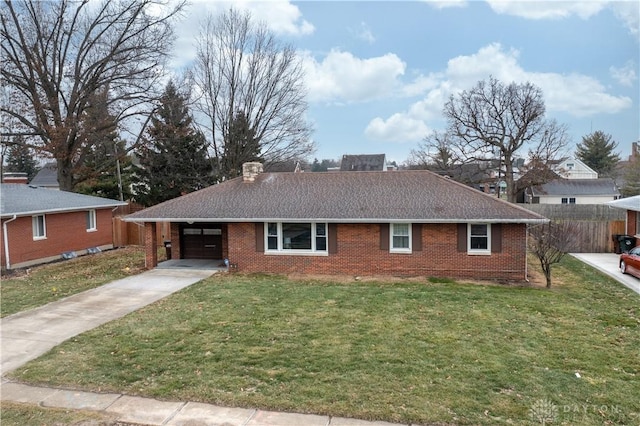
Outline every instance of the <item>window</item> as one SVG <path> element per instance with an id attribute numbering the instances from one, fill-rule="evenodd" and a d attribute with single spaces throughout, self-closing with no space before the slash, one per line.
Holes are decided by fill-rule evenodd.
<path id="1" fill-rule="evenodd" d="M 569 200 L 569 204 L 576 204 L 576 198 L 572 197 L 570 197 Z"/>
<path id="2" fill-rule="evenodd" d="M 43 215 L 32 216 L 33 240 L 42 239 L 46 239 L 46 229 L 45 216 Z"/>
<path id="3" fill-rule="evenodd" d="M 411 227 L 409 223 L 392 223 L 390 227 L 391 239 L 391 244 L 390 251 L 395 252 L 411 252 Z"/>
<path id="4" fill-rule="evenodd" d="M 267 224 L 266 229 L 266 242 L 267 252 L 274 252 L 323 253 L 327 253 L 327 223 L 278 223 L 272 222 Z"/>
<path id="5" fill-rule="evenodd" d="M 468 252 L 471 253 L 489 254 L 491 245 L 490 238 L 490 224 L 468 224 Z"/>
<path id="6" fill-rule="evenodd" d="M 86 213 L 86 229 L 88 232 L 97 230 L 96 219 L 96 211 L 94 210 L 88 210 Z"/>
<path id="7" fill-rule="evenodd" d="M 568 198 L 564 197 L 561 199 L 561 203 L 564 204 L 576 204 L 576 198 L 572 197 Z"/>

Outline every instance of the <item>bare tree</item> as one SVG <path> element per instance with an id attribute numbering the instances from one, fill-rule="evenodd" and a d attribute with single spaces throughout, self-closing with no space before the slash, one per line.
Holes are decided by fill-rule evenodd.
<path id="1" fill-rule="evenodd" d="M 38 136 L 33 148 L 50 155 L 57 161 L 58 179 L 61 190 L 71 190 L 74 186 L 74 169 L 82 157 L 83 143 L 79 136 L 82 120 L 92 95 L 98 91 L 107 89 L 109 93 L 109 108 L 119 122 L 140 114 L 147 115 L 146 107 L 161 76 L 161 68 L 172 44 L 172 19 L 185 7 L 183 2 L 173 3 L 166 0 L 106 0 L 99 2 L 61 0 L 57 2 L 44 2 L 35 0 L 15 1 L 5 0 L 2 9 L 1 38 L 2 69 L 0 74 L 5 91 L 9 92 L 9 97 L 3 100 L 0 110 L 4 116 L 20 124 L 2 129 L 2 135 L 20 134 Z"/>
<path id="2" fill-rule="evenodd" d="M 576 249 L 582 236 L 576 224 L 565 220 L 550 222 L 544 224 L 532 226 L 529 230 L 528 246 L 531 251 L 538 259 L 546 279 L 546 287 L 550 288 L 552 283 L 551 276 L 552 265 L 559 263 L 566 254 Z"/>
<path id="3" fill-rule="evenodd" d="M 267 163 L 278 163 L 305 156 L 312 152 L 314 145 L 310 137 L 312 129 L 305 119 L 307 107 L 302 67 L 293 47 L 279 43 L 264 23 L 255 24 L 248 12 L 244 13 L 231 9 L 216 18 L 208 16 L 197 42 L 197 57 L 193 70 L 195 92 L 201 95 L 196 100 L 197 108 L 205 118 L 199 122 L 206 129 L 218 170 L 222 170 L 221 164 L 225 156 L 233 155 L 233 150 L 227 148 L 234 119 L 239 114 L 244 115 L 251 131 L 260 148 L 259 156 Z"/>
<path id="4" fill-rule="evenodd" d="M 528 82 L 521 84 L 511 83 L 506 85 L 492 77 L 487 81 L 481 80 L 472 89 L 451 97 L 445 105 L 443 112 L 448 124 L 446 134 L 451 147 L 464 162 L 494 162 L 497 156 L 499 160 L 499 169 L 507 185 L 507 199 L 511 202 L 516 202 L 516 188 L 514 184 L 514 165 L 517 155 L 525 147 L 530 147 L 530 155 L 537 156 L 553 154 L 567 144 L 565 128 L 552 121 L 545 120 L 545 106 L 541 89 Z"/>

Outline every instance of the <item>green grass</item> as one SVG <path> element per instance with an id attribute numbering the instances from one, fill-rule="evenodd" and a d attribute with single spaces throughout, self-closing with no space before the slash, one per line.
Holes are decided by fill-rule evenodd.
<path id="1" fill-rule="evenodd" d="M 370 282 L 343 283 L 293 280 L 271 276 L 216 275 L 139 311 L 72 339 L 11 374 L 14 379 L 39 384 L 149 396 L 161 399 L 201 401 L 217 404 L 412 423 L 461 424 L 536 424 L 530 410 L 542 401 L 556 405 L 558 425 L 640 424 L 640 297 L 569 256 L 554 271 L 555 286 L 551 289 L 406 280 L 394 283 Z"/>
<path id="2" fill-rule="evenodd" d="M 2 317 L 40 306 L 59 299 L 99 286 L 108 282 L 141 272 L 144 266 L 144 249 L 139 247 L 130 247 L 84 256 L 69 260 L 31 268 L 27 270 L 17 271 L 13 274 L 2 278 L 0 282 L 0 313 Z"/>
<path id="3" fill-rule="evenodd" d="M 116 425 L 115 421 L 105 414 L 86 411 L 68 410 L 38 407 L 31 404 L 27 404 L 15 403 L 3 401 L 1 404 L 1 409 L 0 420 L 3 426 L 51 426 L 70 425 L 105 426 Z"/>

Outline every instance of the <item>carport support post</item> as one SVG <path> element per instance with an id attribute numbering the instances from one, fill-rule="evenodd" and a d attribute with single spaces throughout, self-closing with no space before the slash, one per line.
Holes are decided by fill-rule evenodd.
<path id="1" fill-rule="evenodd" d="M 157 226 L 155 222 L 145 222 L 145 265 L 146 269 L 152 269 L 156 267 L 158 263 L 158 257 L 157 250 L 158 252 L 157 241 L 157 234 L 156 230 Z"/>

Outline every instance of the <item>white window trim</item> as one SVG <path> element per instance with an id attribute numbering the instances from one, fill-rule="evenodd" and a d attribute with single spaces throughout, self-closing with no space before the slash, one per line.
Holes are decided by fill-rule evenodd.
<path id="1" fill-rule="evenodd" d="M 491 223 L 467 223 L 467 254 L 472 255 L 491 255 Z M 487 225 L 487 249 L 471 249 L 471 238 L 472 237 L 471 233 L 472 225 Z"/>
<path id="2" fill-rule="evenodd" d="M 46 217 L 43 213 L 42 215 L 36 215 L 32 216 L 32 232 L 33 240 L 43 240 L 47 238 L 46 227 Z M 43 218 L 42 224 L 43 222 L 43 235 L 36 235 L 37 233 L 38 224 L 37 220 L 38 216 Z"/>
<path id="3" fill-rule="evenodd" d="M 399 253 L 412 254 L 412 224 L 407 222 L 392 222 L 389 227 L 389 248 L 391 253 Z M 396 224 L 408 224 L 408 232 L 409 248 L 396 248 L 393 246 L 394 228 Z"/>
<path id="4" fill-rule="evenodd" d="M 86 227 L 86 232 L 96 232 L 97 230 L 97 216 L 95 208 L 90 210 L 88 210 L 87 213 L 91 218 L 91 222 L 93 222 L 93 227 L 87 228 Z"/>
<path id="5" fill-rule="evenodd" d="M 328 256 L 329 234 L 329 230 L 328 223 L 324 222 L 300 222 L 302 223 L 307 223 L 311 224 L 311 240 L 312 246 L 311 250 L 289 249 L 283 248 L 282 233 L 282 222 L 264 222 L 264 252 L 268 255 L 283 255 L 316 256 Z M 326 238 L 325 250 L 316 250 L 316 224 L 325 224 L 325 240 Z M 269 249 L 268 243 L 269 233 L 269 223 L 277 223 L 277 237 L 278 249 Z M 293 222 L 285 222 L 289 224 Z"/>

